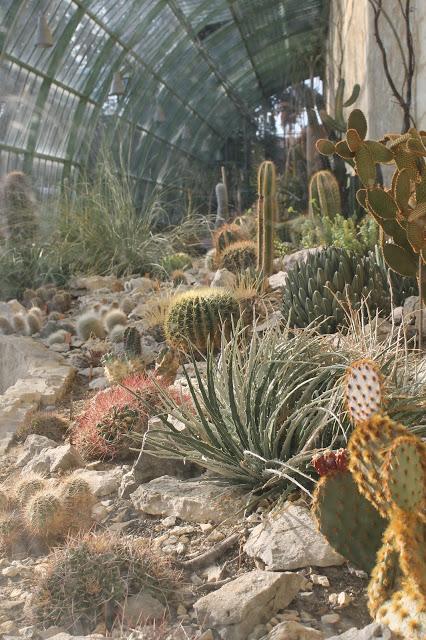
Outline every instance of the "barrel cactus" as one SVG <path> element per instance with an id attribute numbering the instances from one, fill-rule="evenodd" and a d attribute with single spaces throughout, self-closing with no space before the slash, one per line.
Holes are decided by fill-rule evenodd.
<path id="1" fill-rule="evenodd" d="M 367 302 L 369 311 L 373 315 L 376 311 L 386 313 L 390 312 L 390 294 L 385 273 L 378 265 L 372 255 L 363 256 L 335 247 L 331 247 L 310 255 L 304 263 L 297 263 L 288 273 L 288 278 L 283 290 L 283 317 L 291 326 L 302 328 L 315 321 L 321 322 L 319 329 L 321 333 L 333 333 L 347 324 L 347 312 L 350 308 L 359 309 L 364 298 Z"/>
<path id="2" fill-rule="evenodd" d="M 189 291 L 179 295 L 171 302 L 165 321 L 165 332 L 168 343 L 175 348 L 184 350 L 193 347 L 201 351 L 206 351 L 208 344 L 218 347 L 220 343 L 222 328 L 225 324 L 228 331 L 230 329 L 232 317 L 237 317 L 239 313 L 239 306 L 235 297 L 229 292 L 215 288 L 211 289 L 207 288 Z"/>
<path id="3" fill-rule="evenodd" d="M 233 273 L 240 273 L 248 269 L 255 269 L 257 261 L 257 250 L 256 243 L 249 241 L 241 241 L 230 244 L 220 255 L 219 260 L 221 269 L 222 267 Z"/>

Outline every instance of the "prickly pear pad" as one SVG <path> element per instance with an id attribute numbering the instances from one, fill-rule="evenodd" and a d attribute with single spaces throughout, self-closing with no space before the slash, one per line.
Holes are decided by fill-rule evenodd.
<path id="1" fill-rule="evenodd" d="M 376 364 L 372 361 L 366 359 L 354 362 L 349 368 L 346 375 L 345 386 L 345 392 L 347 407 L 352 420 L 356 424 L 363 423 L 376 414 L 381 412 L 383 400 L 382 393 L 382 383 L 380 373 Z"/>

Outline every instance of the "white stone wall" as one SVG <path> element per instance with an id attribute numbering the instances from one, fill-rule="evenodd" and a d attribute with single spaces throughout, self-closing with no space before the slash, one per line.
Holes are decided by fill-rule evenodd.
<path id="1" fill-rule="evenodd" d="M 333 101 L 340 70 L 346 82 L 346 96 L 348 96 L 354 84 L 358 82 L 361 86 L 361 93 L 355 106 L 361 108 L 366 115 L 369 125 L 369 137 L 376 138 L 389 131 L 400 132 L 403 124 L 403 112 L 393 96 L 384 73 L 381 53 L 374 36 L 373 12 L 367 0 L 331 0 L 331 10 L 328 46 L 327 83 L 327 95 L 328 107 L 333 114 Z M 418 128 L 426 130 L 426 0 L 413 0 L 413 10 L 411 18 L 416 58 L 416 68 L 413 86 L 413 114 Z M 392 75 L 395 79 L 397 86 L 400 90 L 404 76 L 400 53 L 397 42 L 383 15 L 380 23 Z M 397 0 L 384 0 L 383 5 L 405 45 L 405 31 Z"/>

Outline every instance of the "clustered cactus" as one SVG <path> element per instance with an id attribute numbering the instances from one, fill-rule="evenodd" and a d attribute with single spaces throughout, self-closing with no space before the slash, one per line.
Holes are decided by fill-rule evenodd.
<path id="1" fill-rule="evenodd" d="M 388 625 L 393 632 L 411 640 L 423 640 L 426 636 L 426 446 L 422 440 L 407 430 L 403 425 L 393 421 L 383 412 L 382 383 L 379 371 L 372 361 L 362 360 L 356 362 L 349 368 L 346 379 L 346 396 L 349 414 L 356 426 L 348 444 L 348 469 L 334 469 L 322 477 L 315 491 L 313 510 L 321 530 L 337 550 L 366 570 L 372 570 L 368 593 L 370 614 L 380 623 Z"/>
<path id="2" fill-rule="evenodd" d="M 350 114 L 347 125 L 346 138 L 335 144 L 330 140 L 318 140 L 317 150 L 324 155 L 331 155 L 335 153 L 353 166 L 363 185 L 356 195 L 361 206 L 378 222 L 382 230 L 381 243 L 385 259 L 389 267 L 401 275 L 420 278 L 421 272 L 425 270 L 426 230 L 426 133 L 412 128 L 405 134 L 386 134 L 381 141 L 366 140 L 367 122 L 362 112 L 357 109 Z M 376 164 L 395 164 L 391 187 L 387 189 L 377 183 Z M 426 293 L 422 292 L 423 296 L 426 300 Z"/>
<path id="3" fill-rule="evenodd" d="M 390 309 L 390 295 L 386 274 L 379 266 L 372 255 L 363 256 L 335 247 L 330 247 L 308 256 L 305 263 L 297 263 L 289 272 L 283 291 L 283 319 L 293 327 L 303 328 L 315 321 L 320 321 L 319 331 L 323 333 L 333 333 L 347 324 L 348 318 L 347 313 L 351 309 L 358 310 L 364 298 L 367 302 L 369 311 L 372 316 L 378 311 L 388 313 Z"/>
<path id="4" fill-rule="evenodd" d="M 148 539 L 126 537 L 108 534 L 88 534 L 83 537 L 69 541 L 64 548 L 53 551 L 47 558 L 47 568 L 43 575 L 35 579 L 33 608 L 36 620 L 46 625 L 66 627 L 69 631 L 79 633 L 90 633 L 101 623 L 109 629 L 120 623 L 120 619 L 128 599 L 143 592 L 150 594 L 165 604 L 172 600 L 177 584 L 178 574 L 160 552 L 154 548 Z M 147 622 L 143 617 L 141 623 Z M 155 622 L 152 618 L 148 622 Z"/>
<path id="5" fill-rule="evenodd" d="M 221 341 L 222 329 L 229 333 L 232 326 L 232 319 L 237 319 L 239 315 L 239 307 L 238 302 L 232 293 L 218 288 L 206 288 L 189 291 L 179 295 L 171 302 L 165 320 L 164 326 L 167 342 L 176 349 L 187 350 L 192 347 L 202 352 L 206 351 L 209 343 L 213 348 L 219 346 Z"/>
<path id="6" fill-rule="evenodd" d="M 49 546 L 65 539 L 69 534 L 88 529 L 92 523 L 92 509 L 94 502 L 94 497 L 87 482 L 76 476 L 70 476 L 61 481 L 54 486 L 43 477 L 33 474 L 19 481 L 15 486 L 4 488 L 0 495 L 5 495 L 7 499 L 0 502 L 0 547 L 7 552 L 13 552 L 15 548 L 30 547 L 45 545 Z"/>

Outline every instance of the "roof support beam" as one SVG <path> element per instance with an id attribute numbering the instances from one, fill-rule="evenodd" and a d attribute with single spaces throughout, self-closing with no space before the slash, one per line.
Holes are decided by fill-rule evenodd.
<path id="1" fill-rule="evenodd" d="M 147 63 L 125 42 L 115 33 L 109 29 L 107 25 L 95 14 L 88 8 L 87 3 L 82 0 L 72 0 L 77 6 L 83 8 L 90 19 L 101 28 L 131 57 L 151 74 L 156 79 L 158 83 L 162 85 L 187 109 L 193 113 L 209 127 L 215 134 L 221 138 L 223 137 L 221 132 L 216 130 L 199 112 L 194 109 L 192 105 L 186 101 L 153 69 L 151 65 Z"/>
<path id="2" fill-rule="evenodd" d="M 250 62 L 255 76 L 261 92 L 263 97 L 266 99 L 268 96 L 257 69 L 245 36 L 243 30 L 238 14 L 235 8 L 235 0 L 226 0 L 230 11 L 236 26 L 238 30 L 243 44 L 247 53 L 247 56 Z"/>
<path id="3" fill-rule="evenodd" d="M 226 94 L 244 117 L 252 119 L 253 115 L 252 112 L 242 99 L 238 93 L 226 79 L 223 75 L 198 37 L 191 24 L 175 0 L 166 0 L 173 13 L 187 33 L 188 36 L 199 53 L 203 58 L 224 89 Z"/>

